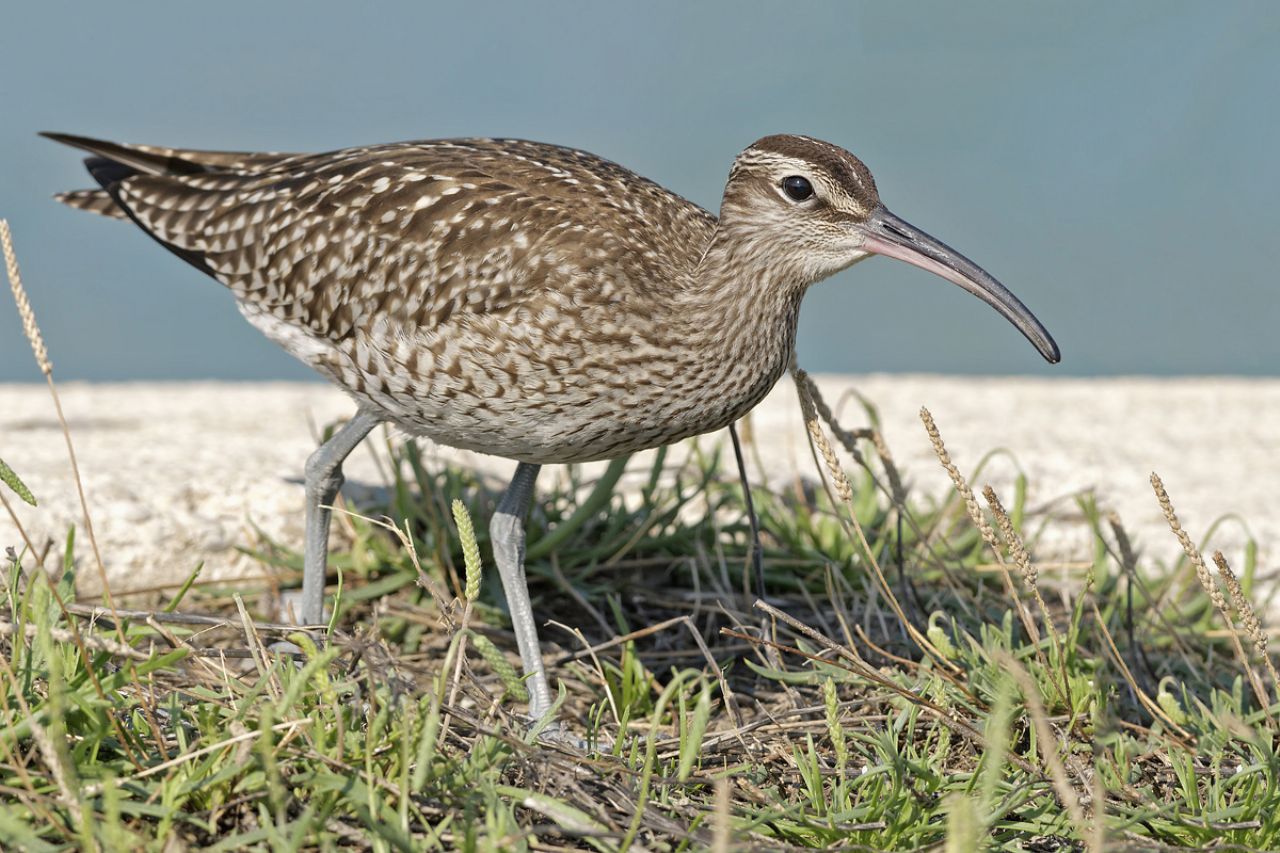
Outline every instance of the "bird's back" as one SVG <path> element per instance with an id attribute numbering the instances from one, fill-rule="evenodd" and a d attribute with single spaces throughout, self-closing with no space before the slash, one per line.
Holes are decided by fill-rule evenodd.
<path id="1" fill-rule="evenodd" d="M 111 162 L 93 171 L 105 189 L 66 194 L 60 198 L 75 206 L 130 218 L 169 249 L 231 288 L 241 300 L 284 321 L 336 340 L 383 318 L 430 328 L 457 311 L 491 311 L 538 298 L 541 291 L 595 282 L 642 291 L 669 287 L 679 278 L 671 273 L 694 265 L 714 226 L 714 216 L 625 168 L 586 152 L 521 140 L 459 139 L 384 144 L 317 154 L 260 154 L 192 151 L 76 141 Z"/>

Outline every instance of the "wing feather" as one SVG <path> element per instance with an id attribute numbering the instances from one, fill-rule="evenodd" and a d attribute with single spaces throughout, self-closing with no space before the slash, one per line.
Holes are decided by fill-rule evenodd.
<path id="1" fill-rule="evenodd" d="M 131 219 L 167 247 L 233 290 L 238 298 L 286 322 L 335 341 L 376 326 L 428 331 L 458 313 L 489 314 L 537 308 L 548 289 L 579 300 L 624 299 L 627 291 L 664 279 L 659 264 L 695 260 L 715 224 L 712 215 L 622 168 L 584 152 L 513 140 L 446 140 L 373 146 L 313 155 L 241 154 L 129 145 L 123 155 L 108 143 L 78 140 L 70 142 L 120 164 L 125 177 L 104 179 L 104 190 Z M 100 198 L 76 193 L 69 203 L 114 215 Z M 160 169 L 178 162 L 186 171 Z"/>

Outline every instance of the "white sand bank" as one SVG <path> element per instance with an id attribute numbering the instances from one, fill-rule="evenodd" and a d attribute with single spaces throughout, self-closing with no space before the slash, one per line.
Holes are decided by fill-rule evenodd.
<path id="1" fill-rule="evenodd" d="M 1093 487 L 1105 506 L 1118 510 L 1139 547 L 1158 559 L 1169 560 L 1177 551 L 1146 480 L 1152 470 L 1160 472 L 1190 533 L 1199 538 L 1216 517 L 1233 512 L 1245 519 L 1269 560 L 1280 537 L 1280 380 L 1221 379 L 1151 379 L 1059 380 L 868 375 L 821 378 L 833 407 L 853 387 L 878 404 L 890 448 L 918 492 L 938 496 L 948 485 L 916 416 L 921 404 L 932 409 L 957 464 L 969 475 L 983 454 L 1000 446 L 1013 452 L 1030 479 L 1033 505 Z M 205 578 L 260 574 L 262 568 L 233 549 L 254 542 L 254 526 L 285 543 L 300 544 L 302 496 L 300 474 L 318 425 L 346 416 L 353 406 L 343 394 L 323 384 L 67 384 L 60 387 L 79 455 L 87 495 L 113 588 L 121 591 L 179 582 L 200 559 L 207 563 Z M 64 444 L 44 385 L 0 385 L 0 456 L 21 475 L 42 503 L 34 509 L 8 497 L 33 540 L 61 539 L 80 515 Z M 813 472 L 791 381 L 785 379 L 754 414 L 754 431 L 771 478 Z M 1066 521 L 1043 544 L 1037 557 L 1087 557 L 1085 531 Z M 383 483 L 371 451 L 361 447 L 347 465 L 348 482 Z M 430 455 L 464 461 L 505 476 L 514 463 L 441 448 Z M 1225 525 L 1214 541 L 1238 561 L 1246 531 L 1236 523 Z M 1011 496 L 1012 464 L 1000 458 L 981 479 Z M 22 543 L 9 517 L 0 512 L 0 548 Z M 78 550 L 85 590 L 96 585 L 83 536 Z M 842 419 L 850 427 L 866 424 L 860 408 L 846 399 Z"/>

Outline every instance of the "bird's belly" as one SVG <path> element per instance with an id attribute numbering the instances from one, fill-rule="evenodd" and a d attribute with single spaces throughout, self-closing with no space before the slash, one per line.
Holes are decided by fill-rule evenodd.
<path id="1" fill-rule="evenodd" d="M 501 340 L 488 333 L 454 334 L 438 342 L 396 340 L 365 347 L 352 361 L 360 366 L 361 378 L 358 394 L 409 431 L 447 445 L 534 463 L 569 463 L 612 458 L 725 427 L 757 404 L 777 380 L 785 361 L 755 367 L 739 363 L 718 365 L 714 359 L 696 358 L 646 343 L 643 339 L 525 336 L 509 328 Z"/>
<path id="2" fill-rule="evenodd" d="M 773 386 L 786 363 L 783 353 L 759 365 L 692 357 L 630 337 L 548 336 L 542 328 L 460 326 L 420 335 L 380 331 L 339 345 L 267 316 L 242 309 L 248 319 L 272 340 L 346 390 L 360 403 L 410 432 L 445 445 L 535 463 L 569 463 L 612 458 L 725 427 L 754 407 Z"/>
<path id="3" fill-rule="evenodd" d="M 774 377 L 747 394 L 728 394 L 673 387 L 664 376 L 654 373 L 629 375 L 624 383 L 607 381 L 592 370 L 578 375 L 550 379 L 543 375 L 504 383 L 462 385 L 446 381 L 427 382 L 398 390 L 369 387 L 355 394 L 410 432 L 446 445 L 541 464 L 580 462 L 607 459 L 676 442 L 687 437 L 723 428 L 756 405 L 773 384 Z"/>
<path id="4" fill-rule="evenodd" d="M 723 398 L 684 401 L 679 408 L 664 403 L 659 394 L 645 394 L 639 384 L 627 399 L 602 391 L 593 399 L 563 399 L 513 395 L 499 400 L 462 394 L 443 405 L 429 399 L 416 398 L 407 404 L 389 403 L 382 395 L 375 395 L 371 401 L 407 430 L 446 445 L 541 464 L 581 462 L 613 458 L 641 450 L 663 446 L 691 436 L 723 428 L 750 410 L 769 389 L 729 406 Z"/>
<path id="5" fill-rule="evenodd" d="M 624 410 L 603 401 L 597 406 L 582 406 L 570 412 L 535 401 L 516 401 L 481 409 L 477 401 L 459 397 L 453 405 L 407 408 L 392 413 L 394 420 L 410 431 L 446 445 L 541 464 L 580 462 L 612 458 L 643 449 L 661 446 L 716 427 L 709 424 L 664 422 L 651 411 L 648 416 L 635 409 Z"/>

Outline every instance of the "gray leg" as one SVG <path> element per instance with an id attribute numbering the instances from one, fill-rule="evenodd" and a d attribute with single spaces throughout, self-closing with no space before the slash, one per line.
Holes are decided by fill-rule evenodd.
<path id="1" fill-rule="evenodd" d="M 300 618 L 302 624 L 313 625 L 322 623 L 331 507 L 344 481 L 341 465 L 351 452 L 382 420 L 362 409 L 308 458 L 305 470 L 305 531 L 303 588 Z"/>
<path id="2" fill-rule="evenodd" d="M 525 543 L 525 520 L 533 495 L 534 485 L 541 466 L 522 462 L 517 467 L 511 483 L 501 499 L 490 523 L 490 532 L 494 555 L 503 584 L 513 626 L 527 679 L 526 684 L 530 695 L 529 714 L 535 720 L 540 720 L 550 709 L 552 700 L 542 659 L 528 590 L 524 565 Z"/>

